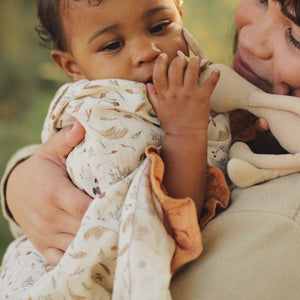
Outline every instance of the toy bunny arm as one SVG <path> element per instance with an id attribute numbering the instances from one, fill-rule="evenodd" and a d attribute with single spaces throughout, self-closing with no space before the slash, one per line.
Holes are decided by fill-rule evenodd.
<path id="1" fill-rule="evenodd" d="M 227 172 L 229 177 L 234 184 L 242 188 L 245 188 L 253 185 L 259 183 L 279 177 L 300 172 L 300 153 L 294 154 L 270 155 L 253 153 L 249 147 L 245 144 L 237 141 L 231 148 L 229 153 L 230 159 L 227 166 Z"/>
<path id="2" fill-rule="evenodd" d="M 280 144 L 290 153 L 296 153 L 300 152 L 300 139 L 295 138 L 299 135 L 300 129 L 300 101 L 297 97 L 278 95 L 268 94 L 262 91 L 247 81 L 230 68 L 221 64 L 211 64 L 201 73 L 199 81 L 201 85 L 205 81 L 214 69 L 221 70 L 221 75 L 219 81 L 211 97 L 211 109 L 216 112 L 228 112 L 237 109 L 243 109 L 248 111 L 259 117 L 263 118 L 268 122 L 271 131 Z"/>
<path id="3" fill-rule="evenodd" d="M 236 159 L 243 160 L 249 163 L 258 168 L 263 169 L 272 169 L 285 170 L 290 169 L 288 170 L 300 169 L 300 153 L 292 154 L 261 154 L 253 153 L 249 146 L 246 144 L 241 142 L 237 142 L 231 146 L 229 153 L 229 159 Z"/>
<path id="4" fill-rule="evenodd" d="M 270 180 L 276 178 L 300 172 L 300 167 L 297 169 L 268 169 L 258 168 L 244 160 L 239 159 L 237 158 L 233 158 L 228 162 L 227 169 L 228 176 L 235 185 L 242 188 L 246 188 L 250 186 Z"/>

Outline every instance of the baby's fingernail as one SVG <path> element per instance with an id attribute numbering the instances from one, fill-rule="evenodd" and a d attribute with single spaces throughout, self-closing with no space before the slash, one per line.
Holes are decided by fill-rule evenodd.
<path id="1" fill-rule="evenodd" d="M 161 53 L 159 56 L 160 58 L 165 60 L 166 58 L 167 60 L 167 54 L 165 53 Z"/>
<path id="2" fill-rule="evenodd" d="M 185 57 L 185 55 L 182 51 L 178 50 L 177 53 L 178 56 Z"/>

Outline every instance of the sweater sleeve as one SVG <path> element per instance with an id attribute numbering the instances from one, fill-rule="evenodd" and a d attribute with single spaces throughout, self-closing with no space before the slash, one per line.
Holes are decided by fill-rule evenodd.
<path id="1" fill-rule="evenodd" d="M 222 172 L 217 167 L 208 167 L 207 172 L 207 186 L 206 197 L 203 209 L 203 213 L 199 221 L 197 214 L 197 210 L 193 200 L 189 197 L 180 199 L 175 199 L 167 195 L 167 193 L 162 184 L 164 169 L 164 164 L 160 156 L 157 148 L 151 146 L 146 149 L 146 155 L 151 161 L 151 182 L 153 190 L 164 211 L 168 231 L 173 237 L 175 241 L 176 247 L 171 267 L 172 273 L 185 264 L 199 257 L 203 250 L 201 230 L 215 215 L 218 207 L 224 208 L 228 206 L 230 192 Z"/>
<path id="2" fill-rule="evenodd" d="M 17 225 L 12 216 L 7 206 L 6 197 L 6 189 L 7 183 L 9 176 L 16 166 L 20 163 L 28 158 L 39 149 L 40 145 L 32 145 L 23 148 L 13 155 L 13 156 L 8 162 L 5 170 L 1 180 L 1 202 L 2 210 L 4 217 L 8 220 L 10 229 L 14 237 L 17 238 L 23 234 L 23 232 L 21 228 Z"/>

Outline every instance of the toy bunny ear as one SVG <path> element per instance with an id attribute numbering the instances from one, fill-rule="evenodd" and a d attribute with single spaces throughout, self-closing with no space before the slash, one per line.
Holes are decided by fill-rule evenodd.
<path id="1" fill-rule="evenodd" d="M 184 28 L 183 31 L 183 35 L 190 49 L 193 53 L 194 55 L 199 56 L 202 60 L 204 57 L 204 53 L 201 47 L 194 37 L 189 33 L 187 29 Z"/>

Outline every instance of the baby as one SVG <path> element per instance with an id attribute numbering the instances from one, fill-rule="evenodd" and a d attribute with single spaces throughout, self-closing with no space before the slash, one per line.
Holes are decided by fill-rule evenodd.
<path id="1" fill-rule="evenodd" d="M 214 213 L 215 206 L 206 199 L 204 204 L 207 149 L 209 144 L 209 161 L 219 167 L 226 166 L 230 137 L 227 117 L 223 114 L 214 114 L 214 118 L 209 118 L 209 99 L 213 92 L 211 107 L 214 111 L 221 112 L 239 108 L 247 108 L 255 113 L 255 99 L 261 100 L 265 95 L 239 79 L 228 67 L 218 66 L 222 71 L 222 79 L 214 91 L 219 75 L 215 65 L 201 64 L 198 56 L 187 61 L 188 49 L 182 35 L 181 4 L 172 0 L 129 0 L 125 3 L 119 0 L 104 1 L 64 1 L 57 6 L 51 2 L 40 1 L 39 12 L 43 26 L 55 41 L 55 48 L 52 52 L 53 59 L 75 83 L 63 86 L 52 102 L 42 134 L 44 142 L 60 129 L 79 120 L 86 129 L 86 138 L 67 158 L 68 171 L 74 183 L 95 199 L 85 216 L 78 234 L 60 262 L 54 269 L 40 256 L 24 236 L 12 244 L 7 253 L 2 270 L 2 288 L 6 296 L 19 295 L 34 298 L 43 296 L 55 299 L 73 297 L 128 299 L 142 299 L 147 294 L 150 299 L 170 299 L 168 287 L 172 273 L 179 267 L 200 255 L 202 248 L 197 214 L 210 208 L 201 221 L 202 228 Z M 228 78 L 233 85 L 242 83 L 239 93 L 228 85 Z M 219 201 L 224 208 L 228 202 L 228 196 Z M 200 69 L 205 70 L 200 77 L 200 86 L 198 80 Z M 161 160 L 158 149 L 162 145 Z M 48 18 L 49 10 L 53 13 L 52 18 Z M 162 182 L 168 191 L 168 196 L 162 186 Z M 261 118 L 267 115 L 256 112 Z M 219 203 L 216 196 L 213 203 Z M 264 106 L 270 106 L 267 100 Z M 189 36 L 189 44 L 193 44 Z"/>
<path id="2" fill-rule="evenodd" d="M 1 271 L 1 289 L 8 298 L 19 294 L 23 298 L 47 297 L 54 299 L 77 297 L 86 297 L 90 299 L 144 299 L 146 294 L 149 299 L 170 299 L 169 286 L 171 276 L 177 268 L 199 256 L 202 250 L 201 237 L 198 219 L 205 201 L 206 205 L 210 198 L 217 202 L 212 193 L 205 199 L 207 174 L 217 174 L 223 180 L 219 169 L 207 168 L 207 134 L 210 96 L 219 78 L 219 72 L 215 71 L 204 84 L 199 85 L 198 80 L 202 61 L 197 57 L 187 61 L 188 47 L 182 34 L 181 3 L 173 0 L 156 0 L 62 1 L 58 2 L 39 0 L 39 14 L 43 27 L 54 41 L 55 47 L 51 54 L 55 62 L 74 82 L 64 86 L 59 90 L 51 104 L 42 135 L 43 143 L 59 130 L 78 121 L 84 126 L 86 133 L 84 141 L 72 151 L 67 160 L 68 173 L 75 184 L 94 198 L 83 220 L 78 234 L 58 265 L 54 268 L 39 254 L 24 236 L 9 246 Z M 225 130 L 221 140 L 215 139 L 221 151 L 212 159 L 225 163 L 227 152 L 223 149 L 230 144 L 229 130 L 222 122 L 217 131 Z M 202 226 L 213 216 L 215 208 L 203 211 Z M 228 196 L 228 191 L 221 205 L 226 206 Z M 209 123 L 215 128 L 217 119 Z M 161 145 L 161 158 L 158 149 Z"/>

